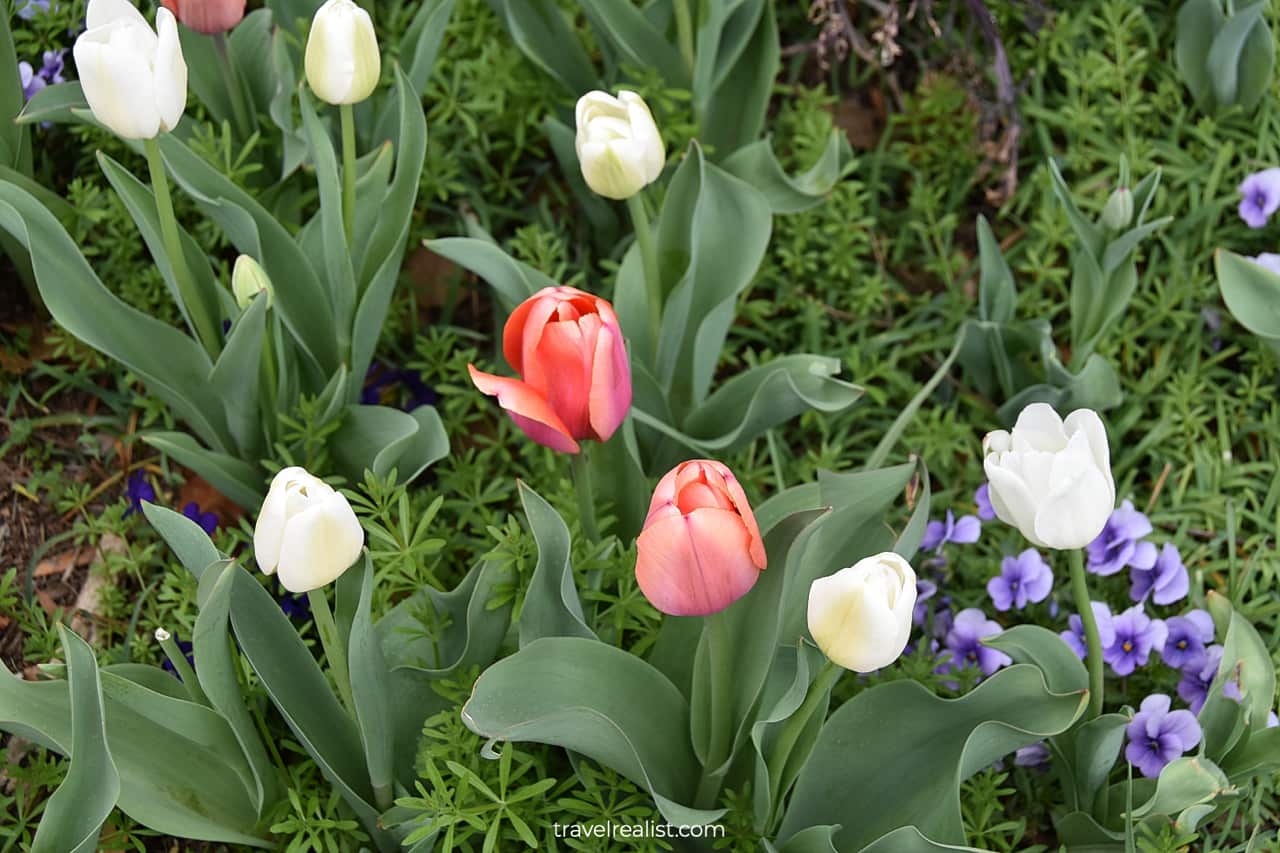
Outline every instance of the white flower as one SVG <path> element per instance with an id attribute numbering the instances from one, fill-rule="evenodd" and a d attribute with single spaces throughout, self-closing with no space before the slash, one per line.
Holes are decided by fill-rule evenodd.
<path id="1" fill-rule="evenodd" d="M 1064 420 L 1046 403 L 1034 403 L 1022 410 L 1012 431 L 997 430 L 984 438 L 984 464 L 993 509 L 1001 520 L 1018 528 L 1027 539 L 1037 546 L 1063 550 L 1082 548 L 1099 535 L 1115 506 L 1115 487 L 1110 468 L 1108 440 L 1102 422 L 1094 410 L 1077 409 Z"/>
<path id="2" fill-rule="evenodd" d="M 363 530 L 347 499 L 328 485 L 299 467 L 290 467 L 280 471 L 275 477 L 260 512 L 254 531 L 254 549 L 259 568 L 268 575 L 278 572 L 281 584 L 292 593 L 301 593 L 324 586 L 343 574 L 356 560 L 364 544 Z"/>
<path id="3" fill-rule="evenodd" d="M 381 69 L 380 54 L 370 15 L 352 0 L 327 0 L 317 11 L 313 19 L 305 50 L 305 71 L 308 84 L 316 95 L 325 102 L 336 105 L 357 103 L 367 98 L 377 86 Z"/>
<path id="4" fill-rule="evenodd" d="M 584 179 L 590 188 L 599 195 L 614 199 L 627 199 L 661 175 L 665 162 L 665 153 L 661 137 L 647 106 L 641 97 L 634 92 L 622 90 L 616 98 L 603 91 L 592 91 L 581 97 L 575 106 L 576 130 L 575 147 Z"/>
<path id="5" fill-rule="evenodd" d="M 128 139 L 152 139 L 160 132 L 173 130 L 183 115 L 187 93 L 187 67 L 180 47 L 176 18 L 163 6 L 157 10 L 155 31 L 128 0 L 89 0 L 86 18 L 86 31 L 76 39 L 73 52 L 85 97 L 96 119 L 119 136 Z"/>
<path id="6" fill-rule="evenodd" d="M 885 552 L 859 561 L 855 565 L 812 583 L 808 603 L 808 627 L 815 642 L 831 661 L 847 669 L 866 673 L 886 666 L 897 660 L 905 648 L 911 632 L 913 611 L 917 597 L 916 576 L 910 564 L 897 553 Z"/>
<path id="7" fill-rule="evenodd" d="M 242 309 L 247 309 L 253 298 L 260 293 L 265 293 L 268 307 L 272 304 L 273 292 L 271 281 L 260 264 L 249 255 L 240 254 L 234 264 L 232 274 L 232 290 L 238 306 Z"/>

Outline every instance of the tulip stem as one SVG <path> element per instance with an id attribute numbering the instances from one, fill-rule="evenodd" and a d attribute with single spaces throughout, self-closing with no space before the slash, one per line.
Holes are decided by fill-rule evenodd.
<path id="1" fill-rule="evenodd" d="M 343 104 L 339 106 L 341 126 L 343 167 L 342 172 L 342 202 L 344 230 L 348 248 L 352 243 L 355 213 L 356 187 L 356 146 L 353 108 L 351 104 Z"/>
<path id="2" fill-rule="evenodd" d="M 354 714 L 355 706 L 352 696 L 346 655 L 340 643 L 338 630 L 323 587 L 309 590 L 307 594 L 313 618 L 329 667 L 336 682 L 342 703 L 349 712 Z"/>
<path id="3" fill-rule="evenodd" d="M 225 32 L 218 32 L 211 35 L 217 56 L 222 78 L 230 99 L 235 124 L 242 140 L 247 140 L 253 131 L 244 97 L 244 91 L 234 66 L 230 60 Z"/>
<path id="4" fill-rule="evenodd" d="M 586 447 L 582 445 L 580 452 L 571 456 L 572 476 L 578 504 L 580 521 L 584 534 L 592 544 L 598 544 L 600 539 L 596 520 L 590 466 Z"/>
<path id="5" fill-rule="evenodd" d="M 692 17 L 689 6 L 688 0 L 674 0 L 674 7 L 679 47 L 681 53 L 689 70 L 693 71 L 695 63 L 695 54 Z"/>
<path id="6" fill-rule="evenodd" d="M 650 334 L 651 356 L 656 361 L 662 317 L 663 297 L 656 247 L 649 219 L 641 193 L 637 192 L 628 198 L 627 202 L 641 256 L 648 309 L 648 326 Z"/>
<path id="7" fill-rule="evenodd" d="M 188 316 L 193 332 L 211 356 L 216 356 L 220 350 L 220 330 L 207 311 L 205 302 L 201 299 L 187 263 L 173 206 L 163 159 L 156 138 L 149 138 L 143 143 L 150 174 L 165 253 L 170 264 L 184 313 Z"/>
<path id="8" fill-rule="evenodd" d="M 769 782 L 775 811 L 779 807 L 786 792 L 781 787 L 783 774 L 792 757 L 795 746 L 813 715 L 823 702 L 827 701 L 835 684 L 844 672 L 843 668 L 828 660 L 810 685 L 801 705 L 785 722 L 775 742 L 767 764 Z"/>
<path id="9" fill-rule="evenodd" d="M 733 684 L 729 653 L 733 645 L 727 613 L 722 611 L 705 616 L 705 624 L 708 635 L 709 702 L 710 718 L 708 728 L 709 742 L 706 762 L 704 766 L 702 782 L 696 795 L 699 808 L 714 808 L 718 799 L 723 775 L 717 772 L 731 756 L 733 729 L 731 692 Z"/>
<path id="10" fill-rule="evenodd" d="M 209 701 L 200 684 L 197 676 L 187 658 L 169 632 L 162 629 L 157 631 L 155 635 L 165 655 L 193 702 L 200 704 L 209 705 Z"/>
<path id="11" fill-rule="evenodd" d="M 1084 629 L 1087 652 L 1087 666 L 1089 678 L 1089 688 L 1088 719 L 1094 719 L 1101 714 L 1103 706 L 1104 681 L 1102 650 L 1099 631 L 1088 590 L 1082 552 L 1079 548 L 1068 551 L 1073 598 Z"/>

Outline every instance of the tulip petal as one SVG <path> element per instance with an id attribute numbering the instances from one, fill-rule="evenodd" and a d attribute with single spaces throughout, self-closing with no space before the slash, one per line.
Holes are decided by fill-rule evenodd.
<path id="1" fill-rule="evenodd" d="M 499 403 L 510 415 L 519 428 L 534 441 L 559 452 L 576 453 L 580 450 L 579 446 L 545 398 L 527 384 L 519 380 L 495 376 L 475 369 L 473 365 L 468 365 L 471 378 L 476 387 L 484 394 L 497 397 Z"/>
<path id="2" fill-rule="evenodd" d="M 158 39 L 154 64 L 154 81 L 156 104 L 162 130 L 171 131 L 176 127 L 184 112 L 187 96 L 187 82 L 188 70 L 182 53 L 176 20 L 169 10 L 163 7 L 157 10 L 156 20 Z"/>
<path id="3" fill-rule="evenodd" d="M 638 539 L 637 580 L 647 599 L 663 612 L 672 615 L 705 615 L 722 610 L 750 591 L 760 573 L 748 551 L 749 537 L 740 519 L 735 512 L 713 509 L 700 509 L 685 517 L 672 507 L 650 522 Z"/>
<path id="4" fill-rule="evenodd" d="M 574 438 L 592 438 L 589 421 L 589 404 L 591 389 L 591 369 L 590 352 L 585 339 L 588 333 L 594 336 L 600 322 L 595 315 L 589 315 L 575 321 L 560 321 L 547 323 L 544 328 L 541 341 L 533 358 L 526 361 L 527 368 L 536 365 L 543 378 L 541 384 L 526 377 L 525 382 L 542 393 L 561 420 Z"/>
<path id="5" fill-rule="evenodd" d="M 1034 534 L 1036 498 L 1019 475 L 1002 467 L 998 455 L 991 455 L 984 462 L 984 469 L 989 482 L 989 495 L 993 508 L 1000 520 L 1015 527 L 1034 544 L 1044 546 L 1043 542 L 1036 539 Z"/>
<path id="6" fill-rule="evenodd" d="M 1073 549 L 1082 547 L 1097 537 L 1104 527 L 1114 507 L 1114 489 L 1100 472 L 1090 464 L 1077 478 L 1066 482 L 1061 487 L 1042 499 L 1034 520 L 1034 538 L 1046 547 L 1057 549 Z M 1025 536 L 1028 530 L 1020 528 Z"/>
<path id="7" fill-rule="evenodd" d="M 723 466 L 719 466 L 722 468 L 728 494 L 744 524 L 749 538 L 749 551 L 752 561 L 758 569 L 763 570 L 767 567 L 767 557 L 763 541 L 758 525 L 748 501 L 745 492 L 732 473 Z"/>
<path id="8" fill-rule="evenodd" d="M 526 364 L 530 362 L 540 340 L 543 328 L 555 311 L 555 301 L 552 288 L 548 287 L 541 290 L 518 305 L 507 319 L 503 331 L 503 348 L 504 356 L 511 368 L 527 382 L 534 385 L 526 371 Z"/>
<path id="9" fill-rule="evenodd" d="M 1050 404 L 1040 402 L 1027 405 L 1019 415 L 1013 430 L 1013 438 L 1023 438 L 1036 450 L 1053 451 L 1061 449 L 1067 443 L 1067 435 L 1061 418 Z"/>
<path id="10" fill-rule="evenodd" d="M 127 0 L 90 0 L 86 12 L 86 29 L 91 30 L 109 25 L 118 21 L 134 25 L 138 24 L 150 28 L 148 22 L 136 7 Z"/>
<path id="11" fill-rule="evenodd" d="M 632 403 L 632 390 L 629 366 L 625 345 L 616 327 L 605 324 L 598 333 L 592 365 L 589 406 L 589 419 L 592 430 L 600 441 L 607 441 L 624 421 Z"/>
<path id="12" fill-rule="evenodd" d="M 356 560 L 364 543 L 364 533 L 354 512 L 342 494 L 333 493 L 290 519 L 284 533 L 278 569 L 280 583 L 290 592 L 297 594 L 327 585 L 346 571 Z"/>
<path id="13" fill-rule="evenodd" d="M 1069 434 L 1083 434 L 1087 440 L 1089 449 L 1099 469 L 1109 478 L 1111 469 L 1109 446 L 1106 430 L 1098 414 L 1091 409 L 1077 409 L 1068 415 L 1063 423 Z"/>
<path id="14" fill-rule="evenodd" d="M 96 119 L 119 136 L 128 139 L 148 139 L 156 136 L 160 128 L 160 117 L 156 109 L 153 77 L 147 55 L 135 49 L 125 49 L 124 45 L 131 41 L 131 34 L 125 31 L 120 24 L 114 24 L 96 32 L 87 32 L 77 39 L 73 51 L 84 95 Z"/>

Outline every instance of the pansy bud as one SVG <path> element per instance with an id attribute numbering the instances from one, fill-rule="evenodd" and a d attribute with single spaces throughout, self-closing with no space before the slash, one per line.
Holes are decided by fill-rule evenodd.
<path id="1" fill-rule="evenodd" d="M 616 98 L 603 91 L 592 91 L 580 98 L 575 108 L 576 128 L 575 147 L 584 179 L 594 193 L 613 199 L 624 200 L 637 193 L 661 174 L 665 163 L 665 152 L 661 137 L 647 105 L 638 94 L 623 89 Z"/>
<path id="2" fill-rule="evenodd" d="M 274 478 L 255 525 L 253 542 L 256 560 L 264 574 L 278 573 L 280 583 L 291 593 L 298 594 L 327 585 L 341 575 L 355 562 L 364 544 L 363 529 L 346 498 L 330 486 L 297 466 L 283 469 Z"/>
<path id="3" fill-rule="evenodd" d="M 328 103 L 336 105 L 357 103 L 366 99 L 376 87 L 381 73 L 381 58 L 372 22 L 368 13 L 351 0 L 328 0 L 316 11 L 306 43 L 305 58 L 305 71 L 308 84 L 317 97 Z"/>
<path id="4" fill-rule="evenodd" d="M 238 306 L 243 310 L 247 308 L 254 297 L 260 293 L 265 293 L 268 308 L 273 302 L 273 290 L 270 279 L 259 263 L 250 256 L 241 253 L 234 263 L 232 274 L 232 290 Z"/>
<path id="5" fill-rule="evenodd" d="M 1104 226 L 1113 231 L 1120 231 L 1128 227 L 1134 215 L 1134 204 L 1132 191 L 1128 187 L 1122 186 L 1113 191 L 1104 208 L 1101 219 Z"/>
<path id="6" fill-rule="evenodd" d="M 636 579 L 643 594 L 658 610 L 671 615 L 707 615 L 723 610 L 751 589 L 768 562 L 763 541 L 744 491 L 730 470 L 718 461 L 696 460 L 682 463 L 661 479 L 653 496 L 643 530 L 637 541 Z"/>
<path id="7" fill-rule="evenodd" d="M 86 16 L 86 29 L 75 41 L 73 52 L 85 98 L 95 118 L 117 135 L 126 139 L 150 139 L 177 126 L 184 112 L 187 93 L 187 68 L 180 45 L 176 20 L 168 8 L 157 9 L 155 30 L 128 0 L 89 0 Z"/>
<path id="8" fill-rule="evenodd" d="M 226 32 L 234 27 L 243 19 L 245 10 L 245 0 L 162 0 L 163 6 L 175 15 L 182 24 L 195 31 L 208 35 Z"/>
<path id="9" fill-rule="evenodd" d="M 495 397 L 522 431 L 536 442 L 559 452 L 578 453 L 580 440 L 607 441 L 628 413 L 632 397 L 630 366 L 622 332 L 612 306 L 605 300 L 569 286 L 546 287 L 519 305 L 504 324 L 503 347 L 505 358 L 521 379 L 495 376 L 468 366 L 472 380 L 481 393 Z"/>
<path id="10" fill-rule="evenodd" d="M 1074 411 L 1063 421 L 1049 404 L 1033 403 L 1022 410 L 1012 431 L 994 430 L 983 439 L 984 467 L 989 483 L 989 498 L 998 517 L 1019 530 L 1034 545 L 1060 550 L 1083 548 L 1101 533 L 1115 506 L 1115 487 L 1111 472 L 1108 439 L 1098 414 L 1085 408 Z"/>
<path id="11" fill-rule="evenodd" d="M 874 671 L 893 663 L 903 652 L 909 639 L 917 593 L 916 576 L 910 564 L 897 553 L 885 552 L 859 561 L 853 566 L 812 582 L 808 602 L 808 626 L 814 641 L 829 659 L 844 668 L 863 673 Z"/>

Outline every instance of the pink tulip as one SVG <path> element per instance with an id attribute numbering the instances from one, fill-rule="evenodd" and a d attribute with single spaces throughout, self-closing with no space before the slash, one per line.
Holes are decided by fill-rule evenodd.
<path id="1" fill-rule="evenodd" d="M 643 530 L 638 539 L 636 574 L 641 591 L 657 609 L 671 615 L 706 615 L 723 610 L 750 590 L 766 566 L 766 553 L 759 529 L 742 487 L 728 468 L 716 461 L 696 460 L 682 463 L 663 477 L 655 490 Z"/>
<path id="2" fill-rule="evenodd" d="M 579 440 L 606 441 L 623 422 L 631 403 L 632 393 L 629 362 L 624 340 L 613 308 L 608 301 L 568 286 L 546 287 L 517 307 L 504 325 L 503 355 L 521 379 L 506 378 L 484 373 L 469 365 L 472 381 L 483 394 L 495 396 L 519 428 L 535 442 L 560 452 L 579 453 Z"/>
<path id="3" fill-rule="evenodd" d="M 225 32 L 236 26 L 244 18 L 245 0 L 162 0 L 162 4 L 182 23 L 191 29 L 207 35 Z"/>

